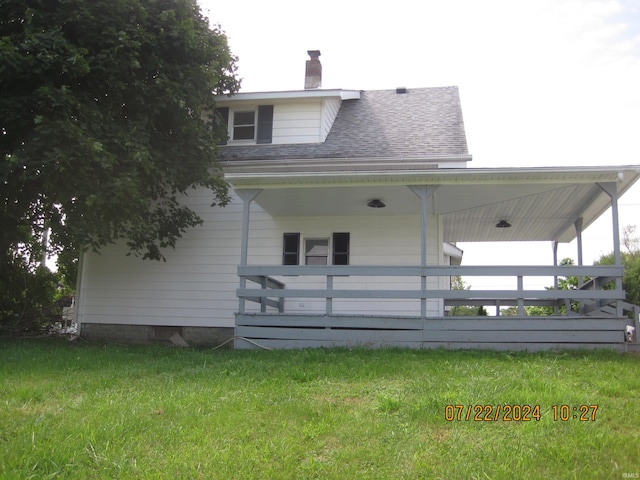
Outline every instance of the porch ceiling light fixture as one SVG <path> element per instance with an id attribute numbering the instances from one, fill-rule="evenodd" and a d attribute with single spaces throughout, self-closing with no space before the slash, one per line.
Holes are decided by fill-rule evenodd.
<path id="1" fill-rule="evenodd" d="M 373 208 L 383 208 L 386 206 L 381 200 L 377 199 L 374 199 L 367 203 L 367 205 L 368 207 Z"/>
<path id="2" fill-rule="evenodd" d="M 500 228 L 510 228 L 512 225 L 506 220 L 500 220 L 495 226 L 495 227 Z"/>

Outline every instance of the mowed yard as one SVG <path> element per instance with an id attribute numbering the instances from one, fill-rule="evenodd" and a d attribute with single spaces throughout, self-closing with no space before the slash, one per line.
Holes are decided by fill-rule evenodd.
<path id="1" fill-rule="evenodd" d="M 506 353 L 502 352 L 322 349 L 294 351 L 243 351 L 90 345 L 58 339 L 23 340 L 0 339 L 0 478 L 33 479 L 55 478 L 252 479 L 393 479 L 640 478 L 640 356 L 601 352 Z"/>

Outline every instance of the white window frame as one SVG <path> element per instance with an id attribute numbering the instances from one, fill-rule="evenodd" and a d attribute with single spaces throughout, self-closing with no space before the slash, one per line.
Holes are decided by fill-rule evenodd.
<path id="1" fill-rule="evenodd" d="M 324 257 L 321 255 L 308 255 L 307 250 L 307 241 L 318 241 L 322 240 L 327 242 L 327 246 L 326 263 L 322 264 L 315 264 L 320 266 L 325 265 L 332 265 L 332 242 L 331 237 L 321 236 L 311 236 L 302 238 L 302 249 L 303 265 L 309 265 L 313 266 L 314 264 L 307 263 L 307 256 L 316 257 Z"/>
<path id="2" fill-rule="evenodd" d="M 257 140 L 258 120 L 258 107 L 248 107 L 246 108 L 242 108 L 230 109 L 229 130 L 229 140 L 228 144 L 256 144 Z M 236 126 L 235 121 L 236 114 L 241 113 L 248 113 L 253 111 L 253 116 L 254 118 L 252 126 L 253 126 L 253 138 L 249 139 L 235 139 L 234 136 Z M 239 127 L 246 127 L 251 125 L 239 125 Z"/>

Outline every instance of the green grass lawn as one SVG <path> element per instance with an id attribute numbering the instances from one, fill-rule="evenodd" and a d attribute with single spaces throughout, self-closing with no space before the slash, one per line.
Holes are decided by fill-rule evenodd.
<path id="1" fill-rule="evenodd" d="M 640 474 L 640 357 L 606 352 L 559 352 L 535 354 L 456 351 L 363 350 L 242 351 L 181 349 L 165 347 L 94 346 L 57 340 L 4 340 L 0 340 L 0 478 L 93 478 L 350 479 L 418 478 L 435 479 L 638 478 Z M 539 406 L 539 420 L 504 420 L 505 406 Z M 491 421 L 475 421 L 476 407 L 490 406 L 478 416 L 491 416 Z M 579 420 L 581 405 L 589 406 L 583 422 Z M 523 416 L 523 409 L 514 408 L 509 416 Z"/>

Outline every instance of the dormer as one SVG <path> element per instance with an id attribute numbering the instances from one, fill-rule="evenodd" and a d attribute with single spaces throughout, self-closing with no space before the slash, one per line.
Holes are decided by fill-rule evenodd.
<path id="1" fill-rule="evenodd" d="M 228 145 L 291 144 L 307 144 L 324 142 L 334 122 L 343 100 L 354 100 L 360 98 L 360 91 L 352 90 L 328 90 L 311 89 L 300 91 L 248 93 L 239 93 L 232 96 L 218 98 L 217 103 L 217 110 L 227 122 L 228 130 Z"/>

